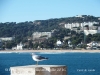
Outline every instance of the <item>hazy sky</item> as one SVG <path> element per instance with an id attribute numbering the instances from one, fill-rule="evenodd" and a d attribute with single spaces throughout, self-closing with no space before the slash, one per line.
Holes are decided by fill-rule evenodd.
<path id="1" fill-rule="evenodd" d="M 0 0 L 0 22 L 23 22 L 27 21 L 42 20 L 53 18 L 69 17 L 75 16 L 78 15 L 91 15 L 100 17 L 100 0 Z"/>

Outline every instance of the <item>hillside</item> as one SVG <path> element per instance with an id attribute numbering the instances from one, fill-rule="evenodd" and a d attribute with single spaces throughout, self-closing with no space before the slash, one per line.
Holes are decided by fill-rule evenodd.
<path id="1" fill-rule="evenodd" d="M 79 22 L 77 23 L 87 22 L 91 22 L 95 21 L 96 22 L 100 22 L 100 20 L 98 20 L 98 17 L 90 16 L 87 16 L 83 17 L 74 17 L 60 18 L 55 19 L 41 20 L 32 21 L 28 22 L 29 21 L 19 23 L 13 22 L 0 23 L 0 37 L 5 37 L 14 36 L 18 36 L 22 37 L 31 36 L 32 33 L 36 31 L 51 31 L 51 30 L 60 28 L 61 25 L 68 23 L 74 23 Z"/>
<path id="2" fill-rule="evenodd" d="M 19 23 L 13 22 L 0 23 L 0 37 L 15 37 L 15 41 L 14 41 L 16 44 L 22 41 L 23 42 L 25 42 L 26 41 L 27 43 L 28 37 L 31 37 L 33 32 L 37 32 L 35 31 L 41 32 L 45 31 L 46 32 L 56 29 L 59 31 L 58 35 L 56 36 L 57 38 L 59 34 L 60 36 L 59 35 L 60 39 L 65 38 L 63 37 L 69 34 L 66 32 L 71 32 L 68 30 L 64 29 L 64 24 L 69 23 L 75 23 L 90 22 L 95 22 L 93 21 L 98 22 L 100 23 L 100 20 L 98 18 L 100 17 L 89 16 L 91 15 L 86 16 L 88 15 L 84 15 L 81 17 L 75 17 L 77 16 L 73 17 L 58 18 L 57 18 L 45 20 L 39 20 L 22 22 Z M 73 33 L 75 33 L 74 31 Z"/>

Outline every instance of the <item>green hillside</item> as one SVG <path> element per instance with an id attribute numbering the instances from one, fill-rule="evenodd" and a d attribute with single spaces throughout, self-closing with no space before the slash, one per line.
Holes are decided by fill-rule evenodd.
<path id="1" fill-rule="evenodd" d="M 14 45 L 15 45 L 21 42 L 25 43 L 28 42 L 28 38 L 31 37 L 32 37 L 32 33 L 38 31 L 36 32 L 41 32 L 45 31 L 46 32 L 56 29 L 58 30 L 58 32 L 55 36 L 55 37 L 50 38 L 46 45 L 48 45 L 48 47 L 54 47 L 54 43 L 55 43 L 57 39 L 64 40 L 62 39 L 66 36 L 70 36 L 67 34 L 71 32 L 70 31 L 70 30 L 64 28 L 64 24 L 69 23 L 75 23 L 90 22 L 99 22 L 100 24 L 100 20 L 97 19 L 100 17 L 96 17 L 88 15 L 89 16 L 84 15 L 84 17 L 72 17 L 58 18 L 43 20 L 39 20 L 22 22 L 19 23 L 13 22 L 0 23 L 0 37 L 15 37 L 15 40 L 11 42 L 8 42 L 8 44 L 10 44 L 14 43 Z M 81 33 L 79 34 L 74 31 L 71 31 L 72 32 L 72 36 L 75 36 L 70 39 L 72 39 L 72 43 L 75 44 L 77 44 L 84 40 L 83 35 L 83 33 Z M 93 38 L 89 36 L 86 40 L 89 39 L 90 41 L 94 39 L 95 38 Z M 31 47 L 33 47 L 32 42 L 30 43 L 31 45 Z M 11 46 L 13 45 L 9 46 L 9 48 L 13 47 Z M 100 39 L 96 38 L 96 39 L 100 40 Z M 97 35 L 98 37 L 100 36 L 98 35 Z M 49 42 L 52 41 L 52 43 Z M 90 39 L 88 38 L 92 38 Z M 66 41 L 68 41 L 67 39 Z M 42 44 L 44 44 L 43 42 Z"/>

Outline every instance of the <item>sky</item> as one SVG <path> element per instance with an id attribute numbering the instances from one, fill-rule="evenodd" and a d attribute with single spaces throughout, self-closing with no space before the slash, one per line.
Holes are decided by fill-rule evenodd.
<path id="1" fill-rule="evenodd" d="M 92 15 L 98 17 L 100 17 L 100 0 L 0 0 L 0 22 L 4 23 L 5 22 L 18 22 L 16 23 L 20 22 L 31 21 L 40 20 L 44 20 L 53 18 L 57 18 L 72 17 L 78 15 Z"/>

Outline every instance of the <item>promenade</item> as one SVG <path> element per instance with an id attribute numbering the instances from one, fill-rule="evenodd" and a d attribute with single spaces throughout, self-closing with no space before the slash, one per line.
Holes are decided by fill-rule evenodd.
<path id="1" fill-rule="evenodd" d="M 17 52 L 45 52 L 43 53 L 48 52 L 77 52 L 82 53 L 86 52 L 91 53 L 100 53 L 100 50 L 86 50 L 82 49 L 84 50 L 1 50 L 0 53 L 4 53 Z"/>

